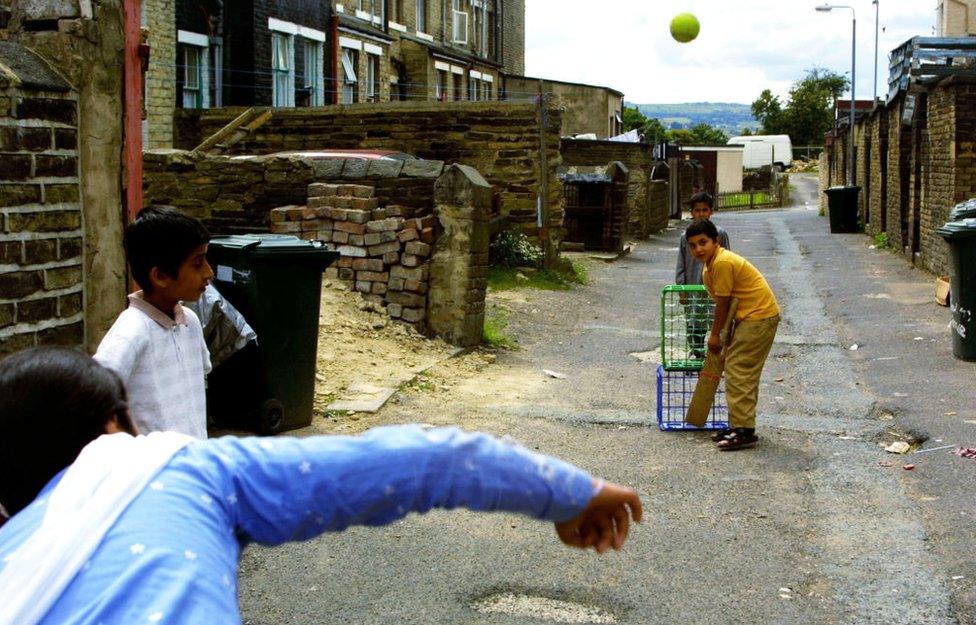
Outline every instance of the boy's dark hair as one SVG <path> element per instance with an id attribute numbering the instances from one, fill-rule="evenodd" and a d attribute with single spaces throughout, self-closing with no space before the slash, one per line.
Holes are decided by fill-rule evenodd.
<path id="1" fill-rule="evenodd" d="M 209 241 L 210 236 L 205 226 L 198 220 L 188 216 L 173 207 L 165 206 L 152 206 L 141 210 L 134 221 L 127 227 L 124 238 L 125 252 L 135 281 L 146 293 L 151 290 L 150 270 L 155 267 L 167 275 L 175 278 L 178 274 L 180 266 L 188 259 L 193 250 Z"/>
<path id="2" fill-rule="evenodd" d="M 124 384 L 117 374 L 101 365 L 79 350 L 57 347 L 38 347 L 24 350 L 0 360 L 0 502 L 11 515 L 26 507 L 55 475 L 73 462 L 84 446 L 104 433 L 106 424 L 114 418 L 124 432 L 137 433 L 128 414 Z"/>
<path id="3" fill-rule="evenodd" d="M 705 219 L 700 219 L 692 222 L 685 231 L 686 240 L 689 240 L 693 237 L 699 235 L 704 234 L 714 241 L 718 241 L 718 232 L 717 227 L 711 220 Z"/>
<path id="4" fill-rule="evenodd" d="M 701 192 L 693 194 L 688 201 L 688 205 L 693 206 L 699 203 L 704 203 L 708 205 L 710 209 L 714 209 L 714 199 L 711 195 L 706 192 Z"/>

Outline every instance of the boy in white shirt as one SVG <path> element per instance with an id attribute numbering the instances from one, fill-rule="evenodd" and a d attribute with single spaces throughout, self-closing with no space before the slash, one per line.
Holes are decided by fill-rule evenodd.
<path id="1" fill-rule="evenodd" d="M 130 413 L 140 432 L 146 434 L 155 431 L 176 431 L 201 439 L 207 439 L 206 420 L 205 377 L 211 368 L 209 355 L 198 317 L 180 303 L 198 299 L 214 274 L 206 259 L 209 235 L 202 223 L 170 207 L 150 207 L 142 210 L 126 230 L 124 244 L 133 279 L 143 289 L 128 296 L 130 306 L 121 313 L 99 346 L 94 358 L 101 364 L 115 371 L 122 379 L 128 391 Z"/>

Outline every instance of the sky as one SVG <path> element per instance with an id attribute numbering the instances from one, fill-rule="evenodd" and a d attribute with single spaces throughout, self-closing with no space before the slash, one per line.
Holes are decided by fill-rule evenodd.
<path id="1" fill-rule="evenodd" d="M 813 9 L 825 0 L 558 0 L 526 0 L 526 75 L 612 87 L 623 92 L 629 103 L 732 102 L 751 104 L 766 87 L 784 98 L 792 84 L 815 65 L 849 76 L 851 66 L 852 12 L 844 8 L 821 14 Z M 887 65 L 889 52 L 913 36 L 933 36 L 936 21 L 936 0 L 879 0 L 878 91 L 880 98 L 887 94 Z M 874 88 L 875 8 L 870 0 L 839 0 L 832 3 L 853 6 L 856 18 L 856 97 L 870 99 Z M 684 45 L 673 40 L 668 29 L 672 16 L 684 12 L 694 13 L 702 25 L 697 40 Z"/>

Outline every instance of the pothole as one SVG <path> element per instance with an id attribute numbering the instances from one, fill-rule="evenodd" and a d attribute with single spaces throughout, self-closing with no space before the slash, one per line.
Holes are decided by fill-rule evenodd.
<path id="1" fill-rule="evenodd" d="M 480 613 L 491 614 L 503 614 L 523 618 L 529 618 L 561 623 L 617 623 L 615 616 L 597 607 L 545 597 L 506 592 L 491 595 L 473 603 L 472 608 Z"/>

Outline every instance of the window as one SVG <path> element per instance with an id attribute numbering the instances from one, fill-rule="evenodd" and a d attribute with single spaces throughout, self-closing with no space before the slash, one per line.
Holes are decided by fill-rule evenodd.
<path id="1" fill-rule="evenodd" d="M 427 0 L 416 0 L 416 31 L 426 33 L 428 21 L 427 18 Z"/>
<path id="2" fill-rule="evenodd" d="M 448 70 L 437 70 L 437 81 L 435 87 L 435 94 L 437 101 L 448 101 Z"/>
<path id="3" fill-rule="evenodd" d="M 486 57 L 497 60 L 499 59 L 498 47 L 496 39 L 497 35 L 496 31 L 497 27 L 496 14 L 494 10 L 494 6 L 490 6 L 487 13 L 486 37 Z"/>
<path id="4" fill-rule="evenodd" d="M 378 102 L 380 95 L 380 84 L 379 80 L 380 72 L 380 58 L 378 55 L 366 53 L 366 78 L 367 100 L 370 102 Z"/>
<path id="5" fill-rule="evenodd" d="M 487 57 L 489 53 L 489 48 L 488 44 L 489 38 L 489 26 L 487 16 L 487 4 L 488 0 L 471 0 L 471 4 L 473 12 L 473 43 L 475 51 L 483 57 Z"/>
<path id="6" fill-rule="evenodd" d="M 293 64 L 294 56 L 293 37 L 283 33 L 272 32 L 272 102 L 274 107 L 287 107 L 294 106 L 294 73 Z"/>
<path id="7" fill-rule="evenodd" d="M 343 70 L 342 103 L 347 104 L 355 103 L 358 98 L 358 80 L 356 70 L 358 63 L 358 51 L 348 48 L 342 48 L 341 62 Z"/>
<path id="8" fill-rule="evenodd" d="M 307 40 L 304 43 L 304 77 L 303 86 L 309 95 L 309 106 L 324 106 L 323 46 L 320 42 Z"/>
<path id="9" fill-rule="evenodd" d="M 463 10 L 467 4 L 462 0 L 453 0 L 453 43 L 458 44 L 468 44 L 468 33 L 469 27 L 468 22 L 469 18 L 469 14 Z"/>
<path id="10" fill-rule="evenodd" d="M 464 93 L 463 84 L 463 74 L 453 73 L 453 101 L 462 101 Z"/>
<path id="11" fill-rule="evenodd" d="M 485 81 L 484 84 L 483 94 L 485 100 L 492 100 L 492 83 Z"/>
<path id="12" fill-rule="evenodd" d="M 202 79 L 203 73 L 201 48 L 194 46 L 183 46 L 183 65 L 183 91 L 182 104 L 183 108 L 203 108 L 203 98 Z"/>
<path id="13" fill-rule="evenodd" d="M 475 78 L 469 76 L 469 90 L 468 99 L 472 101 L 476 101 L 480 99 L 480 95 L 479 80 Z"/>

